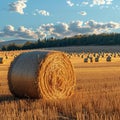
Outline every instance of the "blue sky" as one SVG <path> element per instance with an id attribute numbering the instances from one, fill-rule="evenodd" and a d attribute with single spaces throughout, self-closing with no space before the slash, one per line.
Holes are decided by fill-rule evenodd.
<path id="1" fill-rule="evenodd" d="M 62 38 L 71 36 L 79 34 L 99 34 L 105 32 L 105 33 L 116 32 L 120 32 L 120 0 L 3 0 L 5 1 L 0 1 L 0 16 L 1 14 L 0 21 L 0 41 L 6 40 L 17 39 L 38 39 L 38 38 L 42 39 L 46 37 L 50 37 L 53 36 L 57 38 Z"/>

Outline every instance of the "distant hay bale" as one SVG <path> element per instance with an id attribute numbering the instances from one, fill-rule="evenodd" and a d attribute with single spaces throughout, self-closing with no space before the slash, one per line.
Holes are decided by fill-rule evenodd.
<path id="1" fill-rule="evenodd" d="M 17 56 L 11 64 L 8 74 L 8 82 L 10 91 L 15 95 L 15 96 L 20 97 L 41 98 L 54 100 L 67 98 L 73 94 L 76 82 L 74 73 L 72 65 L 69 59 L 64 53 L 60 52 L 51 51 L 47 51 L 43 50 L 44 51 L 36 51 L 20 54 L 22 55 Z"/>
<path id="2" fill-rule="evenodd" d="M 77 54 L 77 57 L 80 57 L 80 54 Z"/>
<path id="3" fill-rule="evenodd" d="M 93 63 L 93 58 L 92 57 L 89 58 L 91 63 L 92 61 Z"/>
<path id="4" fill-rule="evenodd" d="M 96 55 L 96 53 L 93 53 L 93 57 L 97 56 Z"/>
<path id="5" fill-rule="evenodd" d="M 113 57 L 116 58 L 117 56 L 116 52 L 115 54 L 114 52 Z"/>
<path id="6" fill-rule="evenodd" d="M 95 60 L 95 62 L 99 62 L 99 57 L 96 57 Z"/>
<path id="7" fill-rule="evenodd" d="M 88 62 L 88 58 L 84 58 L 84 62 L 87 63 Z"/>
<path id="8" fill-rule="evenodd" d="M 107 56 L 106 60 L 107 62 L 111 62 L 111 56 Z"/>
<path id="9" fill-rule="evenodd" d="M 84 58 L 84 55 L 82 53 L 81 58 Z"/>
<path id="10" fill-rule="evenodd" d="M 3 64 L 3 57 L 0 57 L 0 64 Z"/>
<path id="11" fill-rule="evenodd" d="M 104 58 L 105 57 L 105 53 L 101 53 L 100 57 Z"/>

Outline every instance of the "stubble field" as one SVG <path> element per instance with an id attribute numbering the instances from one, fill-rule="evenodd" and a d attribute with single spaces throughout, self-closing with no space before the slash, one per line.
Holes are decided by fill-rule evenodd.
<path id="1" fill-rule="evenodd" d="M 23 99 L 15 98 L 10 92 L 8 86 L 7 75 L 10 64 L 14 57 L 25 51 L 2 52 L 0 52 L 0 57 L 1 57 L 5 58 L 2 64 L 0 64 L 0 119 L 7 120 L 63 120 L 120 120 L 120 52 L 119 46 L 117 47 L 108 47 L 104 46 L 106 47 L 93 47 L 83 48 L 85 47 L 54 48 L 55 50 L 59 50 L 67 52 L 67 56 L 68 56 L 74 68 L 75 73 L 77 81 L 74 95 L 70 98 L 65 100 L 53 101 L 49 101 L 41 99 L 37 100 L 31 99 Z"/>

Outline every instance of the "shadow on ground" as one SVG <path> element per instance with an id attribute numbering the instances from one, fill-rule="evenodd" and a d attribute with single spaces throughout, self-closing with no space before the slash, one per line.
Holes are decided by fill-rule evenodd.
<path id="1" fill-rule="evenodd" d="M 3 102 L 7 101 L 11 102 L 12 101 L 17 100 L 19 99 L 11 95 L 0 95 L 0 103 Z"/>

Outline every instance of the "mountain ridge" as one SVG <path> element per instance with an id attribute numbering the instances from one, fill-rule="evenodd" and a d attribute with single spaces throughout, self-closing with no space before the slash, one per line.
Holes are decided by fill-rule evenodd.
<path id="1" fill-rule="evenodd" d="M 11 44 L 22 45 L 26 43 L 27 42 L 35 42 L 35 40 L 22 39 L 15 39 L 13 40 L 5 41 L 1 41 L 0 44 L 0 48 L 3 48 L 1 47 L 7 45 Z"/>

